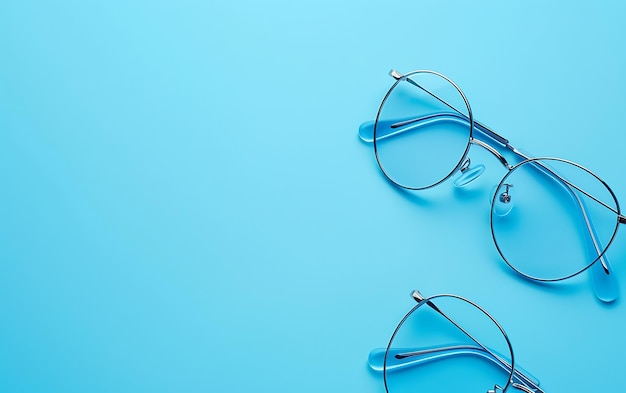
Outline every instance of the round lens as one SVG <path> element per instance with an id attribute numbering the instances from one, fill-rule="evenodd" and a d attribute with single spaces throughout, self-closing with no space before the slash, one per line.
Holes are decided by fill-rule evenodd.
<path id="1" fill-rule="evenodd" d="M 395 331 L 386 350 L 384 361 L 384 376 L 387 392 L 397 393 L 410 392 L 437 392 L 441 391 L 462 392 L 486 392 L 497 387 L 506 390 L 513 379 L 513 357 L 511 345 L 503 330 L 492 317 L 475 304 L 463 298 L 452 295 L 439 295 L 421 301 L 405 317 Z"/>
<path id="2" fill-rule="evenodd" d="M 491 221 L 492 234 L 497 248 L 503 258 L 514 270 L 527 277 L 544 281 L 554 281 L 570 277 L 586 269 L 598 259 L 612 242 L 618 227 L 619 206 L 614 194 L 602 180 L 584 167 L 566 160 L 550 158 L 539 158 L 525 161 L 515 166 L 502 180 L 492 198 Z"/>
<path id="3" fill-rule="evenodd" d="M 463 93 L 452 81 L 441 75 L 430 71 L 417 71 L 403 76 L 394 84 L 381 104 L 374 127 L 374 146 L 377 160 L 384 174 L 393 182 L 402 187 L 412 189 L 424 189 L 437 184 L 451 176 L 459 167 L 469 148 L 473 125 L 471 110 Z"/>

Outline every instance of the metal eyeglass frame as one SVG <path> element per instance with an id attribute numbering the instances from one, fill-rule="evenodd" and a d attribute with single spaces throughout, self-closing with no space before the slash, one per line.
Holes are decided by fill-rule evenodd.
<path id="1" fill-rule="evenodd" d="M 387 380 L 387 371 L 394 372 L 405 368 L 414 367 L 438 360 L 460 356 L 477 356 L 491 362 L 508 374 L 507 384 L 503 387 L 496 385 L 486 393 L 506 392 L 510 386 L 525 393 L 544 393 L 537 378 L 526 371 L 515 365 L 515 360 L 512 345 L 508 336 L 502 327 L 491 314 L 474 302 L 458 295 L 450 294 L 442 294 L 425 297 L 415 289 L 410 296 L 418 303 L 404 316 L 395 329 L 386 348 L 376 348 L 371 351 L 368 360 L 369 365 L 372 370 L 383 373 L 384 385 L 387 393 L 389 393 L 389 388 Z M 429 307 L 441 315 L 477 345 L 452 345 L 439 347 L 419 348 L 404 348 L 395 350 L 391 349 L 394 339 L 406 320 L 420 308 L 425 306 Z M 453 298 L 467 303 L 480 311 L 493 322 L 503 336 L 511 356 L 510 362 L 502 356 L 483 344 L 469 332 L 443 311 L 435 305 L 435 300 L 441 298 Z M 392 366 L 388 366 L 389 355 L 402 362 Z M 381 355 L 384 351 L 382 366 L 380 363 Z"/>
<path id="2" fill-rule="evenodd" d="M 466 171 L 469 167 L 469 153 L 471 145 L 477 145 L 491 153 L 508 171 L 495 189 L 499 190 L 502 186 L 508 186 L 504 182 L 510 173 L 521 165 L 531 163 L 548 177 L 566 189 L 578 205 L 580 214 L 588 233 L 587 247 L 598 256 L 585 267 L 567 276 L 554 279 L 535 277 L 521 271 L 508 260 L 498 245 L 493 228 L 493 212 L 490 218 L 490 226 L 494 243 L 502 259 L 516 272 L 524 277 L 535 281 L 548 282 L 564 280 L 577 275 L 589 269 L 591 273 L 594 291 L 599 300 L 609 302 L 617 299 L 619 290 L 615 276 L 606 254 L 616 235 L 619 224 L 626 224 L 626 216 L 622 215 L 618 200 L 609 185 L 597 175 L 579 164 L 565 159 L 550 157 L 532 157 L 511 145 L 507 139 L 474 119 L 468 99 L 456 83 L 442 74 L 431 70 L 417 70 L 403 75 L 394 69 L 389 74 L 396 80 L 385 96 L 377 112 L 376 121 L 363 123 L 359 129 L 359 136 L 364 142 L 373 143 L 377 162 L 385 177 L 395 185 L 402 188 L 414 191 L 428 189 L 440 184 L 457 173 Z M 426 187 L 412 187 L 400 184 L 387 173 L 380 161 L 376 143 L 378 121 L 385 103 L 394 89 L 401 81 L 406 81 L 420 89 L 450 108 L 452 111 L 431 114 L 413 119 L 405 120 L 393 125 L 392 128 L 412 124 L 430 124 L 437 121 L 454 118 L 454 121 L 463 122 L 469 126 L 469 139 L 464 152 L 456 166 L 446 177 Z M 542 163 L 541 160 L 554 160 L 570 164 L 590 174 L 606 187 L 614 201 L 616 208 L 611 207 L 573 184 Z M 586 208 L 576 192 L 580 192 L 615 213 L 616 221 L 612 236 L 602 251 L 597 235 Z M 467 116 L 444 100 L 412 80 L 410 77 L 418 74 L 432 74 L 442 78 L 456 88 L 464 101 L 468 111 Z M 512 154 L 517 163 L 512 166 L 499 149 Z M 494 193 L 491 203 L 492 210 L 498 194 Z M 381 139 L 392 135 L 388 134 L 380 137 Z"/>

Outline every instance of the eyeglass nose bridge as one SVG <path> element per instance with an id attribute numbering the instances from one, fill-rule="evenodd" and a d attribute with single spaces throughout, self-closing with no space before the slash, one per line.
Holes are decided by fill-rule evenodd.
<path id="1" fill-rule="evenodd" d="M 512 169 L 505 157 L 493 147 L 487 143 L 480 140 L 472 137 L 470 140 L 471 145 L 472 144 L 477 145 L 485 149 L 494 155 L 500 162 L 500 163 L 508 169 Z"/>
<path id="2" fill-rule="evenodd" d="M 471 160 L 468 156 L 457 169 L 459 173 L 457 177 L 454 181 L 454 185 L 459 188 L 464 187 L 481 176 L 485 169 L 484 165 L 480 164 L 473 167 L 471 165 Z M 470 144 L 474 144 L 480 146 L 494 155 L 503 166 L 510 170 L 511 167 L 505 157 L 497 150 L 486 142 L 474 138 L 470 138 Z"/>

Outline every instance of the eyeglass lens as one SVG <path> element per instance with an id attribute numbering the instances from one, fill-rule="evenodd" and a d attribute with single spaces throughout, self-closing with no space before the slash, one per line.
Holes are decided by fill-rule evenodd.
<path id="1" fill-rule="evenodd" d="M 486 392 L 495 386 L 506 387 L 512 377 L 511 364 L 512 353 L 509 342 L 500 327 L 483 311 L 466 300 L 448 295 L 440 295 L 432 298 L 429 303 L 423 302 L 410 311 L 398 327 L 389 344 L 384 359 L 374 359 L 369 362 L 386 361 L 384 368 L 385 385 L 388 392 L 398 393 L 407 392 L 437 392 L 441 391 L 466 392 Z"/>
<path id="2" fill-rule="evenodd" d="M 594 262 L 610 243 L 617 229 L 617 201 L 606 185 L 592 173 L 573 163 L 558 159 L 541 159 L 526 162 L 516 167 L 505 176 L 492 200 L 491 219 L 492 234 L 497 247 L 502 256 L 515 270 L 530 277 L 545 280 L 562 279 L 582 271 Z M 511 205 L 510 211 L 503 209 L 502 205 Z"/>
<path id="3" fill-rule="evenodd" d="M 471 131 L 470 108 L 459 89 L 445 78 L 437 74 L 426 72 L 416 72 L 398 80 L 385 99 L 377 116 L 374 133 L 374 147 L 379 165 L 387 177 L 400 186 L 413 189 L 420 189 L 432 186 L 444 180 L 454 172 L 469 147 Z"/>

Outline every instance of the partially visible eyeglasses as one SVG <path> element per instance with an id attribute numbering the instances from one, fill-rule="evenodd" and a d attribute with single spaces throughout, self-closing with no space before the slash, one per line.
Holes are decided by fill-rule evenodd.
<path id="1" fill-rule="evenodd" d="M 369 365 L 374 370 L 383 373 L 385 389 L 389 393 L 440 391 L 467 392 L 477 392 L 484 391 L 488 393 L 506 392 L 510 387 L 526 393 L 543 393 L 536 378 L 516 365 L 510 340 L 500 324 L 482 308 L 471 301 L 459 296 L 449 294 L 437 295 L 426 298 L 417 291 L 413 291 L 412 296 L 417 303 L 400 322 L 394 331 L 387 347 L 371 350 L 369 357 Z"/>
<path id="2" fill-rule="evenodd" d="M 376 160 L 384 175 L 395 185 L 410 190 L 424 190 L 438 185 L 452 177 L 455 187 L 464 187 L 484 173 L 484 164 L 473 165 L 469 156 L 471 146 L 478 146 L 490 152 L 506 168 L 506 174 L 490 192 L 490 224 L 493 241 L 501 257 L 516 272 L 531 280 L 549 282 L 571 278 L 590 268 L 595 294 L 601 301 L 610 302 L 618 297 L 618 285 L 606 254 L 616 235 L 619 225 L 626 223 L 614 192 L 600 177 L 588 169 L 572 161 L 550 157 L 534 158 L 509 144 L 508 140 L 474 119 L 470 105 L 464 93 L 452 80 L 437 72 L 425 70 L 413 71 L 405 75 L 393 70 L 389 73 L 396 81 L 383 99 L 375 120 L 360 125 L 359 134 L 363 141 L 373 143 Z"/>

